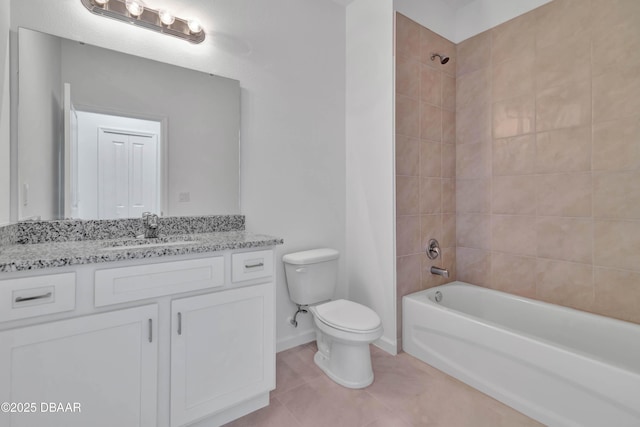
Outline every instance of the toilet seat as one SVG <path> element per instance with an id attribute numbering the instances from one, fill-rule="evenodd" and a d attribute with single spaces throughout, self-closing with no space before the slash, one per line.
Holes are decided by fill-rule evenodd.
<path id="1" fill-rule="evenodd" d="M 317 320 L 330 327 L 346 332 L 362 334 L 374 331 L 381 327 L 381 320 L 375 311 L 363 305 L 343 299 L 331 301 L 311 308 Z"/>

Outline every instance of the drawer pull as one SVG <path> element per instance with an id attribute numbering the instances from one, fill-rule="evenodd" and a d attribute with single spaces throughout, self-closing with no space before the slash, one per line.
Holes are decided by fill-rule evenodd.
<path id="1" fill-rule="evenodd" d="M 245 268 L 249 269 L 253 268 L 264 267 L 264 262 L 260 262 L 258 263 L 249 265 L 245 264 Z"/>
<path id="2" fill-rule="evenodd" d="M 48 293 L 40 295 L 28 297 L 16 297 L 15 299 L 15 303 L 19 303 L 24 302 L 35 300 L 42 299 L 50 298 L 52 296 L 52 292 L 48 292 Z"/>
<path id="3" fill-rule="evenodd" d="M 178 312 L 177 315 L 178 322 L 178 326 L 177 331 L 178 335 L 181 335 L 182 333 L 182 316 L 181 312 Z"/>
<path id="4" fill-rule="evenodd" d="M 148 341 L 151 343 L 153 340 L 153 323 L 152 319 L 148 319 Z"/>

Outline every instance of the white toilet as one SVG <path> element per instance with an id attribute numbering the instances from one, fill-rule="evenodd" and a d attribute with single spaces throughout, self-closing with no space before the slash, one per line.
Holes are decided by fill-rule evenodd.
<path id="1" fill-rule="evenodd" d="M 288 287 L 291 300 L 300 306 L 308 306 L 315 320 L 318 351 L 314 357 L 315 363 L 336 383 L 349 388 L 363 388 L 371 384 L 374 378 L 371 362 L 369 344 L 382 336 L 383 328 L 379 316 L 371 309 L 360 304 L 343 299 L 331 301 L 337 280 L 339 252 L 333 249 L 323 248 L 288 254 L 283 257 Z"/>

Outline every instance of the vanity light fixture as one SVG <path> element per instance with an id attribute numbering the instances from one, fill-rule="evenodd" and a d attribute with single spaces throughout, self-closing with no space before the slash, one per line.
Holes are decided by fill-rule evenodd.
<path id="1" fill-rule="evenodd" d="M 95 14 L 125 22 L 138 26 L 183 39 L 195 44 L 200 43 L 205 39 L 205 33 L 201 25 L 197 20 L 191 19 L 182 19 L 177 17 L 167 10 L 157 10 L 149 8 L 140 0 L 81 0 L 82 4 L 90 11 Z"/>

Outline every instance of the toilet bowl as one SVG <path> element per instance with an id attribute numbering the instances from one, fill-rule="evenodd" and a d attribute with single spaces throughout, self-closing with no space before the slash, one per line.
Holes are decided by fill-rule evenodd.
<path id="1" fill-rule="evenodd" d="M 363 388 L 368 386 L 373 382 L 374 378 L 371 362 L 369 344 L 381 337 L 384 332 L 378 315 L 372 310 L 365 306 L 346 300 L 337 300 L 315 306 L 311 306 L 310 310 L 314 317 L 318 350 L 314 357 L 314 361 L 323 371 L 327 376 L 340 385 L 350 388 Z"/>
<path id="2" fill-rule="evenodd" d="M 339 252 L 333 249 L 323 248 L 288 254 L 283 257 L 288 288 L 291 300 L 300 307 L 308 307 L 314 318 L 318 350 L 314 357 L 315 362 L 327 376 L 340 385 L 350 388 L 362 388 L 372 384 L 374 377 L 371 362 L 369 344 L 381 337 L 383 333 L 381 320 L 375 311 L 363 305 L 343 299 L 331 301 L 337 280 Z"/>

